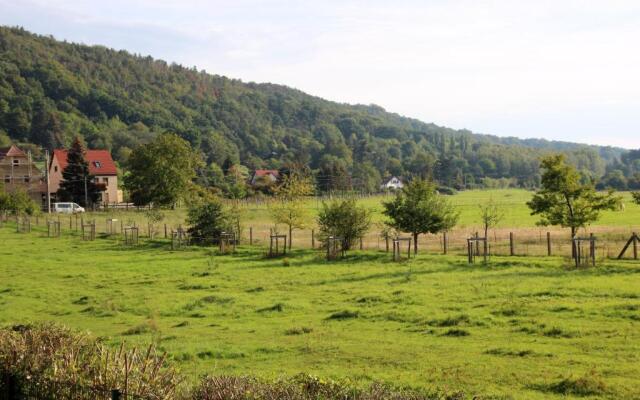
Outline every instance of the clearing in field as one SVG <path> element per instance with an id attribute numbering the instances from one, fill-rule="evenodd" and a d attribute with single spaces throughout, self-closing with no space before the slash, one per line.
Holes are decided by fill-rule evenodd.
<path id="1" fill-rule="evenodd" d="M 169 240 L 141 241 L 138 246 L 126 246 L 114 238 L 99 237 L 94 241 L 82 241 L 78 235 L 64 232 L 60 238 L 47 238 L 47 227 L 34 227 L 31 233 L 17 233 L 9 223 L 0 229 L 0 325 L 50 320 L 88 331 L 113 343 L 145 344 L 152 341 L 168 352 L 186 374 L 196 379 L 200 374 L 246 374 L 269 377 L 308 372 L 323 377 L 348 378 L 360 385 L 376 380 L 416 386 L 460 389 L 469 394 L 500 395 L 536 399 L 588 394 L 605 398 L 636 398 L 640 396 L 640 264 L 632 261 L 605 261 L 595 268 L 575 270 L 562 258 L 493 257 L 489 265 L 468 265 L 462 256 L 421 255 L 405 263 L 391 262 L 391 254 L 376 251 L 350 252 L 344 261 L 326 262 L 319 251 L 295 250 L 285 258 L 266 259 L 266 247 L 241 246 L 235 254 L 218 256 L 215 249 L 190 247 L 171 252 Z"/>

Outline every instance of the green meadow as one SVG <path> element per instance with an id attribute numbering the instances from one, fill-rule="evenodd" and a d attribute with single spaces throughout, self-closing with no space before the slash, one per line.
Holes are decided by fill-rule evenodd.
<path id="1" fill-rule="evenodd" d="M 21 235 L 10 222 L 0 229 L 0 325 L 50 321 L 89 332 L 114 345 L 123 342 L 140 346 L 153 342 L 168 354 L 186 375 L 195 379 L 204 373 L 260 376 L 268 379 L 305 372 L 325 378 L 346 379 L 359 386 L 378 380 L 417 387 L 464 390 L 468 397 L 530 399 L 578 397 L 615 399 L 640 397 L 640 262 L 604 260 L 595 268 L 575 269 L 562 257 L 493 257 L 489 265 L 468 265 L 462 256 L 423 255 L 402 263 L 392 263 L 388 254 L 376 251 L 350 252 L 344 261 L 326 262 L 319 251 L 295 250 L 286 258 L 266 259 L 263 247 L 241 246 L 235 255 L 218 255 L 216 249 L 193 247 L 171 252 L 167 240 L 143 241 L 136 247 L 124 247 L 116 238 L 100 237 L 89 243 L 65 231 L 61 238 L 47 238 L 42 226 Z"/>

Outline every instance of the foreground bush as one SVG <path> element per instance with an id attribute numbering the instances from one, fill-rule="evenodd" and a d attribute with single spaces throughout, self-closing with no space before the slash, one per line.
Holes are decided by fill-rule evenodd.
<path id="1" fill-rule="evenodd" d="M 344 383 L 323 380 L 304 374 L 291 378 L 268 382 L 251 377 L 213 376 L 204 377 L 195 387 L 189 389 L 184 386 L 184 379 L 167 362 L 165 356 L 158 356 L 152 346 L 144 352 L 127 350 L 122 346 L 116 350 L 112 350 L 86 335 L 75 333 L 67 329 L 53 325 L 22 326 L 0 329 L 0 376 L 9 374 L 16 379 L 19 386 L 37 385 L 40 389 L 38 393 L 45 398 L 66 399 L 95 399 L 97 393 L 107 393 L 113 389 L 118 389 L 125 395 L 133 395 L 135 399 L 162 400 L 166 399 L 191 400 L 380 400 L 421 400 L 434 399 L 455 400 L 465 398 L 462 392 L 443 393 L 391 387 L 386 385 L 375 384 L 363 390 Z M 72 386 L 91 389 L 81 396 L 67 389 Z M 0 398 L 2 391 L 2 382 L 0 382 Z M 52 381 L 63 385 L 51 385 Z"/>
<path id="2" fill-rule="evenodd" d="M 177 391 L 182 379 L 172 367 L 168 366 L 164 356 L 159 356 L 151 346 L 144 352 L 140 352 L 135 349 L 126 351 L 122 345 L 117 351 L 107 347 L 83 334 L 79 334 L 64 328 L 52 325 L 18 326 L 11 328 L 0 329 L 0 373 L 9 374 L 16 379 L 19 386 L 27 384 L 48 387 L 50 382 L 57 382 L 98 391 L 107 391 L 118 388 L 122 393 L 133 393 L 141 397 L 151 399 L 171 399 L 177 397 Z M 52 392 L 51 397 L 57 397 Z"/>

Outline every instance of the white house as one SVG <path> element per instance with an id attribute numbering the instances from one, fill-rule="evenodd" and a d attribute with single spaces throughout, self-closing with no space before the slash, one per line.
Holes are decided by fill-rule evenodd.
<path id="1" fill-rule="evenodd" d="M 402 189 L 404 185 L 400 178 L 393 176 L 382 184 L 381 187 L 382 190 L 395 190 Z"/>

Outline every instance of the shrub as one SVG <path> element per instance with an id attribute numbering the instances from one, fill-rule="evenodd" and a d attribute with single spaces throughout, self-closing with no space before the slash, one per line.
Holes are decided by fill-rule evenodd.
<path id="1" fill-rule="evenodd" d="M 191 236 L 193 243 L 204 244 L 213 244 L 218 243 L 221 232 L 232 232 L 233 228 L 230 214 L 219 200 L 210 200 L 202 204 L 192 206 L 188 212 L 188 222 L 191 227 L 187 230 Z"/>
<path id="2" fill-rule="evenodd" d="M 182 380 L 173 368 L 166 365 L 165 356 L 158 355 L 152 346 L 142 353 L 136 349 L 128 350 L 121 346 L 119 350 L 113 351 L 85 335 L 76 333 L 54 325 L 39 325 L 35 326 L 16 326 L 12 328 L 0 329 L 0 371 L 10 374 L 15 377 L 19 386 L 23 379 L 44 388 L 55 390 L 56 386 L 47 383 L 59 382 L 69 385 L 76 385 L 97 390 L 119 389 L 124 392 L 133 393 L 141 397 L 154 398 L 173 398 Z M 47 398 L 56 398 L 56 393 L 41 393 Z M 127 370 L 126 379 L 123 371 Z"/>
<path id="3" fill-rule="evenodd" d="M 39 213 L 40 209 L 37 203 L 29 197 L 27 193 L 23 190 L 16 190 L 12 192 L 5 192 L 1 184 L 0 186 L 0 212 L 8 212 L 14 214 L 21 214 L 34 215 Z"/>
<path id="4" fill-rule="evenodd" d="M 348 199 L 339 201 L 323 202 L 317 220 L 319 228 L 319 239 L 325 243 L 330 236 L 342 237 L 343 241 L 343 248 L 347 250 L 351 249 L 358 239 L 362 238 L 366 234 L 370 227 L 371 223 L 371 212 L 363 207 L 357 205 L 354 199 Z"/>

